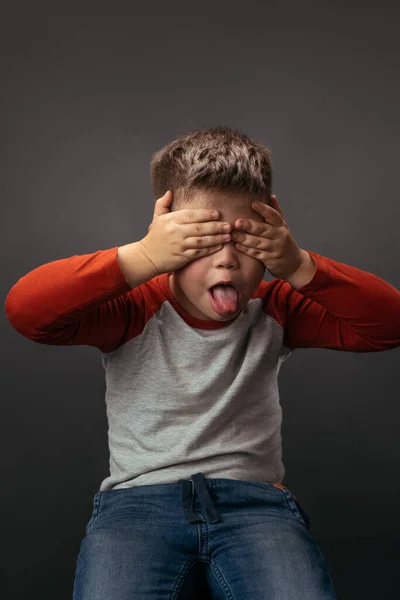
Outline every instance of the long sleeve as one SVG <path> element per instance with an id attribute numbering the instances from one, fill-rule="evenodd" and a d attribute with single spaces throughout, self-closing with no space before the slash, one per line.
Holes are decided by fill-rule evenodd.
<path id="1" fill-rule="evenodd" d="M 127 293 L 133 291 L 121 271 L 117 258 L 118 246 L 84 255 L 76 255 L 41 265 L 19 279 L 9 292 L 5 301 L 5 311 L 10 324 L 22 335 L 30 340 L 49 345 L 88 345 L 100 348 L 116 344 L 126 327 L 126 314 L 125 307 L 132 304 Z"/>
<path id="2" fill-rule="evenodd" d="M 391 349 L 400 346 L 400 292 L 387 282 L 375 275 L 322 256 L 314 252 L 308 251 L 316 263 L 317 269 L 312 280 L 297 291 L 287 285 L 285 328 L 284 344 L 291 349 L 315 347 L 355 352 L 371 352 Z"/>

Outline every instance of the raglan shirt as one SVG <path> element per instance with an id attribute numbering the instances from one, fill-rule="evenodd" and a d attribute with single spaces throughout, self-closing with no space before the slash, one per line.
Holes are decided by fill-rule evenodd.
<path id="1" fill-rule="evenodd" d="M 188 314 L 177 302 L 169 286 L 169 273 L 164 273 L 133 289 L 127 282 L 117 260 L 118 246 L 84 255 L 76 255 L 41 265 L 18 280 L 6 297 L 5 308 L 8 320 L 16 331 L 34 342 L 55 346 L 87 345 L 100 349 L 106 384 L 105 401 L 108 421 L 109 475 L 100 484 L 101 491 L 144 485 L 176 482 L 200 471 L 207 477 L 281 483 L 284 476 L 281 430 L 282 412 L 279 399 L 278 374 L 282 363 L 297 348 L 321 348 L 354 352 L 383 351 L 400 346 L 400 292 L 375 275 L 308 251 L 316 266 L 315 276 L 308 284 L 297 290 L 284 280 L 262 281 L 244 309 L 230 322 L 198 319 Z"/>

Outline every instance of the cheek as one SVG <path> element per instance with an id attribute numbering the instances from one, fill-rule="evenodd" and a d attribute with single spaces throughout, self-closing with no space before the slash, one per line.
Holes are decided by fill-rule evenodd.
<path id="1" fill-rule="evenodd" d="M 203 286 L 207 276 L 207 260 L 203 260 L 208 257 L 202 257 L 202 258 L 194 260 L 190 262 L 182 268 L 177 271 L 179 283 L 183 289 L 195 291 L 197 287 Z"/>
<path id="2" fill-rule="evenodd" d="M 245 256 L 242 263 L 243 267 L 252 279 L 262 278 L 265 271 L 265 265 L 260 261 L 249 256 Z"/>

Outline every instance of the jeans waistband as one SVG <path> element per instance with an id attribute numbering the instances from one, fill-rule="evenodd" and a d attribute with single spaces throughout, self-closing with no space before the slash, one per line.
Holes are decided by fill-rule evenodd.
<path id="1" fill-rule="evenodd" d="M 221 521 L 210 496 L 204 477 L 202 473 L 198 473 L 191 476 L 189 480 L 185 479 L 180 480 L 183 508 L 186 517 L 191 524 L 201 523 L 204 521 L 198 517 L 194 511 L 193 506 L 195 490 L 197 492 L 200 502 L 206 513 L 206 519 L 208 523 L 217 523 Z"/>
<path id="2" fill-rule="evenodd" d="M 202 473 L 200 471 L 199 473 L 191 475 L 190 479 L 182 479 L 178 481 L 181 487 L 181 495 L 184 513 L 188 521 L 193 524 L 203 523 L 203 519 L 198 517 L 194 509 L 195 490 L 197 492 L 200 503 L 206 514 L 206 519 L 208 523 L 217 523 L 222 521 L 216 510 L 208 490 L 206 481 Z M 282 490 L 288 490 L 285 485 L 278 483 L 272 483 L 273 486 Z M 209 485 L 213 488 L 212 480 L 209 480 Z M 295 499 L 294 493 L 290 495 Z"/>

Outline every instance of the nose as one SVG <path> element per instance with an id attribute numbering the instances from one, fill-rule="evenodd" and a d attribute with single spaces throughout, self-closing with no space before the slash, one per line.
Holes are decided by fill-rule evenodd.
<path id="1" fill-rule="evenodd" d="M 228 265 L 233 266 L 237 266 L 239 263 L 238 258 L 239 250 L 237 250 L 233 241 L 233 240 L 223 243 L 222 248 L 215 253 L 215 255 L 220 264 L 226 267 Z"/>

